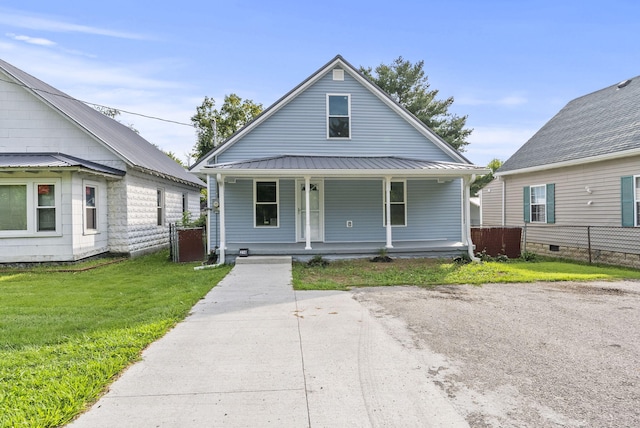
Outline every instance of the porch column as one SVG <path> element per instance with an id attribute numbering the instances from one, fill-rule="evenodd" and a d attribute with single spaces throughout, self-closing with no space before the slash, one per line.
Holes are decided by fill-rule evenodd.
<path id="1" fill-rule="evenodd" d="M 470 185 L 475 179 L 475 173 L 474 175 L 468 176 L 463 177 L 462 183 L 463 187 L 463 225 L 464 227 L 463 232 L 463 236 L 464 242 L 466 242 L 468 246 L 468 254 L 471 260 L 475 262 L 479 262 L 481 260 L 474 256 L 474 252 L 473 243 L 471 237 L 471 227 L 470 204 Z"/>
<path id="2" fill-rule="evenodd" d="M 217 174 L 217 180 L 219 188 L 218 191 L 219 210 L 220 228 L 220 234 L 219 263 L 225 263 L 226 249 L 226 236 L 225 213 L 225 187 L 224 176 L 220 174 Z"/>
<path id="3" fill-rule="evenodd" d="M 305 213 L 305 237 L 306 241 L 305 250 L 312 250 L 311 243 L 311 227 L 310 220 L 311 222 L 310 215 L 310 176 L 305 176 L 305 208 L 306 206 Z"/>
<path id="4" fill-rule="evenodd" d="M 385 200 L 386 222 L 386 248 L 393 248 L 392 241 L 391 211 L 390 197 L 391 189 L 391 177 L 387 176 L 385 179 Z"/>

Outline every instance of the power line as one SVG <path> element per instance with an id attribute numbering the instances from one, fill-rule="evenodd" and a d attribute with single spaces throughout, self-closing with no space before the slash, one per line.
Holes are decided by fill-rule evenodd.
<path id="1" fill-rule="evenodd" d="M 62 93 L 57 93 L 49 91 L 42 89 L 31 87 L 25 84 L 4 79 L 0 79 L 1 81 L 19 86 L 35 91 L 45 93 L 50 95 L 68 99 L 71 100 L 81 102 L 87 105 L 91 106 L 98 107 L 115 110 L 119 112 L 142 117 L 155 120 L 186 126 L 192 127 L 195 125 L 186 123 L 158 117 L 143 114 L 115 108 L 99 104 L 81 100 L 67 95 Z"/>

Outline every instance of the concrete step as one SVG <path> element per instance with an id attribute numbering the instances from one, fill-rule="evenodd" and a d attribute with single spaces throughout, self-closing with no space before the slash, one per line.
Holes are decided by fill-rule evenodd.
<path id="1" fill-rule="evenodd" d="M 236 257 L 235 262 L 237 264 L 292 264 L 292 256 L 248 256 L 246 257 Z"/>

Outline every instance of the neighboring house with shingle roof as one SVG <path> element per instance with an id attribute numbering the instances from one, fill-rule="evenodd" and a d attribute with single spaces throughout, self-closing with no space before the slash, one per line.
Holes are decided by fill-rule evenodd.
<path id="1" fill-rule="evenodd" d="M 482 224 L 488 226 L 497 225 L 514 226 L 530 223 L 539 224 L 609 226 L 640 226 L 640 75 L 578 98 L 570 102 L 550 120 L 495 172 L 496 179 L 482 190 Z"/>
<path id="2" fill-rule="evenodd" d="M 64 261 L 73 261 L 105 253 L 136 255 L 168 246 L 168 223 L 180 221 L 183 210 L 199 215 L 201 181 L 131 129 L 0 59 L 0 263 Z"/>
<path id="3" fill-rule="evenodd" d="M 304 259 L 317 255 L 336 257 L 353 257 L 376 254 L 381 248 L 393 255 L 458 255 L 470 248 L 469 184 L 476 174 L 486 174 L 489 170 L 474 165 L 354 68 L 340 56 L 336 56 L 222 144 L 198 161 L 190 170 L 208 179 L 211 212 L 209 232 L 210 248 L 219 247 L 222 260 L 232 261 L 245 248 L 252 254 L 285 254 Z"/>

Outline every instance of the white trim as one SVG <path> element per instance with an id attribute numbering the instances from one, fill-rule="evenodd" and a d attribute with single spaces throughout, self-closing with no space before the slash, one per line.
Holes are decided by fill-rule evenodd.
<path id="1" fill-rule="evenodd" d="M 42 237 L 57 237 L 62 236 L 62 180 L 58 178 L 44 178 L 40 179 L 32 178 L 3 178 L 0 185 L 24 185 L 26 192 L 26 230 L 8 230 L 0 231 L 0 238 L 17 237 L 35 238 Z M 55 231 L 37 231 L 38 219 L 37 215 L 38 207 L 38 194 L 37 185 L 53 185 L 55 194 L 54 198 L 55 220 Z"/>
<path id="2" fill-rule="evenodd" d="M 350 140 L 352 137 L 352 125 L 351 94 L 345 93 L 326 93 L 326 136 L 327 140 Z M 329 135 L 330 123 L 330 103 L 329 101 L 330 97 L 347 97 L 347 107 L 348 111 L 346 116 L 342 115 L 333 115 L 333 117 L 345 117 L 348 119 L 349 129 L 349 137 L 332 137 Z"/>
<path id="3" fill-rule="evenodd" d="M 82 211 L 83 227 L 83 235 L 94 235 L 100 233 L 100 210 L 99 206 L 100 188 L 99 183 L 88 180 L 83 180 L 82 185 L 82 190 L 83 194 L 82 205 L 83 213 Z M 95 229 L 88 229 L 87 224 L 87 217 L 86 192 L 87 187 L 93 188 L 95 191 L 94 200 L 95 198 L 94 204 L 95 214 L 96 222 Z"/>
<path id="4" fill-rule="evenodd" d="M 634 227 L 636 227 L 640 226 L 638 222 L 638 203 L 640 203 L 640 198 L 638 198 L 638 191 L 639 189 L 637 185 L 637 180 L 640 179 L 640 175 L 634 175 L 633 178 L 633 183 L 634 205 Z"/>
<path id="5" fill-rule="evenodd" d="M 224 173 L 229 176 L 246 177 L 268 176 L 283 177 L 301 177 L 311 174 L 314 176 L 335 177 L 379 178 L 382 176 L 393 176 L 399 178 L 419 177 L 422 178 L 458 178 L 464 176 L 488 174 L 491 170 L 481 167 L 458 169 L 373 169 L 369 170 L 355 169 L 285 169 L 230 169 L 226 168 L 206 167 L 206 174 Z"/>
<path id="6" fill-rule="evenodd" d="M 218 190 L 219 212 L 220 227 L 219 234 L 219 241 L 220 245 L 219 250 L 219 258 L 218 262 L 224 264 L 226 255 L 226 218 L 225 195 L 225 177 L 221 174 L 217 174 L 216 180 L 218 184 Z"/>
<path id="7" fill-rule="evenodd" d="M 407 185 L 407 179 L 394 179 L 396 178 L 390 180 L 390 186 L 394 183 L 403 183 L 403 200 L 402 204 L 404 205 L 404 224 L 400 225 L 390 225 L 393 227 L 408 227 L 408 218 Z M 386 209 L 385 210 L 387 200 L 386 189 L 383 188 L 383 208 L 386 214 Z M 399 205 L 399 203 L 395 203 L 389 200 L 389 205 Z M 383 218 L 383 226 L 387 226 L 385 220 L 386 215 Z"/>
<path id="8" fill-rule="evenodd" d="M 162 187 L 158 187 L 156 190 L 156 227 L 163 227 L 166 222 L 166 212 L 165 193 L 165 189 Z M 158 205 L 158 194 L 160 194 L 160 205 Z M 161 209 L 160 215 L 158 217 L 158 210 Z"/>
<path id="9" fill-rule="evenodd" d="M 315 184 L 318 186 L 319 196 L 319 221 L 320 235 L 318 240 L 314 240 L 310 242 L 325 242 L 324 207 L 324 180 L 321 178 L 315 178 L 310 176 L 310 184 Z M 301 216 L 302 206 L 302 202 L 300 199 L 300 186 L 305 182 L 300 179 L 295 179 L 295 206 L 296 214 L 295 218 L 296 238 L 296 242 L 306 242 L 306 235 L 303 239 L 301 231 L 303 224 Z"/>
<path id="10" fill-rule="evenodd" d="M 547 189 L 546 184 L 540 184 L 538 185 L 529 185 L 529 219 L 530 223 L 547 224 Z M 545 221 L 533 221 L 533 205 L 532 200 L 533 192 L 533 188 L 544 188 L 544 215 Z M 541 204 L 535 204 L 538 205 L 543 205 Z"/>
<path id="11" fill-rule="evenodd" d="M 637 148 L 628 150 L 605 154 L 588 157 L 553 163 L 512 170 L 508 171 L 500 172 L 499 171 L 494 174 L 496 177 L 527 173 L 579 165 L 623 158 L 640 155 L 640 149 Z"/>
<path id="12" fill-rule="evenodd" d="M 391 184 L 392 176 L 387 176 L 389 177 L 385 177 L 384 184 L 385 190 L 385 194 L 386 226 L 385 224 L 386 232 L 386 248 L 393 248 L 392 241 L 391 208 L 390 200 Z"/>
<path id="13" fill-rule="evenodd" d="M 255 229 L 279 228 L 281 219 L 280 212 L 279 189 L 279 179 L 275 178 L 254 178 L 253 183 L 253 227 Z M 276 186 L 276 202 L 275 200 L 276 208 L 277 223 L 275 226 L 270 224 L 266 226 L 257 226 L 256 217 L 257 194 L 257 182 L 267 182 L 269 183 L 274 182 Z M 273 202 L 269 202 L 269 204 L 273 204 Z"/>

